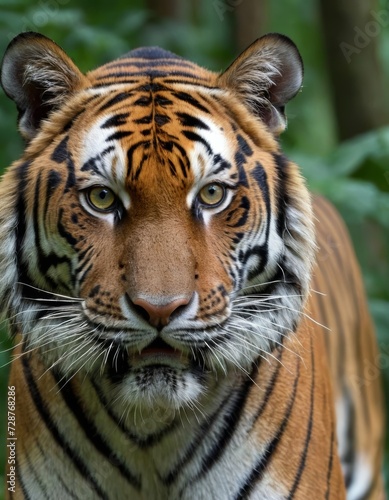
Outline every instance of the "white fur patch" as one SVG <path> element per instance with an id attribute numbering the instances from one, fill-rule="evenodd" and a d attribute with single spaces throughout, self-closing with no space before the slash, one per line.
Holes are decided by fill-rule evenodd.
<path id="1" fill-rule="evenodd" d="M 112 134 L 115 128 L 101 128 L 110 115 L 106 115 L 95 123 L 92 127 L 85 135 L 83 139 L 83 145 L 80 164 L 80 168 L 88 161 L 94 158 L 98 173 L 90 170 L 88 179 L 83 181 L 81 187 L 86 188 L 96 184 L 103 185 L 112 189 L 121 200 L 127 210 L 130 206 L 130 199 L 125 187 L 125 182 L 127 174 L 127 166 L 125 154 L 118 141 L 108 139 Z M 108 147 L 113 147 L 112 151 L 104 152 Z M 104 218 L 108 217 L 104 214 Z"/>

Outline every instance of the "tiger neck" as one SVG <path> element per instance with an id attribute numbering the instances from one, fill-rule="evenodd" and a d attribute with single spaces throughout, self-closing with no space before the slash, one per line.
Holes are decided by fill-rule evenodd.
<path id="1" fill-rule="evenodd" d="M 205 427 L 212 432 L 210 422 L 218 420 L 221 414 L 237 413 L 254 382 L 257 367 L 254 367 L 250 378 L 238 372 L 210 379 L 212 383 L 207 386 L 199 399 L 191 404 L 176 409 L 153 405 L 149 406 L 131 405 L 120 397 L 115 389 L 115 385 L 106 374 L 90 374 L 78 373 L 68 379 L 52 368 L 47 367 L 36 352 L 23 355 L 15 366 L 20 364 L 31 393 L 39 399 L 50 401 L 52 407 L 61 408 L 60 414 L 62 421 L 67 414 L 72 421 L 76 420 L 80 428 L 88 427 L 93 428 L 93 422 L 99 421 L 113 434 L 124 435 L 133 445 L 132 451 L 138 449 L 144 452 L 166 447 L 175 450 L 176 444 L 171 448 L 170 441 L 176 443 L 178 439 L 183 441 L 190 440 Z M 32 382 L 35 386 L 31 387 Z"/>

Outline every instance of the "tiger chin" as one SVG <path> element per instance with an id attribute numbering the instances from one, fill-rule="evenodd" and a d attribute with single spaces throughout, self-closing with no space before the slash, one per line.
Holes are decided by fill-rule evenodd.
<path id="1" fill-rule="evenodd" d="M 258 39 L 221 74 L 213 73 L 158 47 L 137 49 L 84 75 L 62 49 L 41 34 L 24 32 L 11 42 L 2 60 L 1 81 L 5 93 L 15 102 L 19 112 L 19 130 L 27 144 L 21 159 L 12 164 L 0 182 L 0 298 L 2 314 L 16 343 L 9 384 L 15 387 L 19 445 L 17 452 L 17 498 L 252 499 L 316 498 L 358 498 L 375 499 L 384 494 L 380 472 L 383 427 L 382 396 L 378 379 L 363 391 L 363 362 L 354 351 L 355 338 L 359 338 L 367 357 L 374 359 L 377 347 L 357 264 L 342 222 L 327 201 L 310 195 L 297 166 L 283 155 L 278 137 L 286 127 L 285 105 L 300 91 L 304 69 L 297 47 L 286 36 L 270 34 Z"/>

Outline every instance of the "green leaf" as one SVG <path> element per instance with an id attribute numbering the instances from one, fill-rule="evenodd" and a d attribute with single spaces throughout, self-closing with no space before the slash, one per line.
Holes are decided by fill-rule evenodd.
<path id="1" fill-rule="evenodd" d="M 387 156 L 389 160 L 389 127 L 385 127 L 359 136 L 343 143 L 331 154 L 327 158 L 329 165 L 335 170 L 338 175 L 346 175 L 355 172 L 363 163 L 366 159 Z"/>

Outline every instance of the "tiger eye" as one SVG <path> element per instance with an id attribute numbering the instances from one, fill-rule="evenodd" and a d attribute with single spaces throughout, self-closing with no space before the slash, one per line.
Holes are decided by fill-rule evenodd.
<path id="1" fill-rule="evenodd" d="M 87 197 L 88 201 L 93 208 L 99 211 L 103 212 L 112 210 L 116 204 L 116 197 L 112 190 L 106 187 L 102 186 L 94 186 L 87 191 Z"/>
<path id="2" fill-rule="evenodd" d="M 224 187 L 220 184 L 216 183 L 210 183 L 203 187 L 199 192 L 198 197 L 201 203 L 207 206 L 212 207 L 217 206 L 224 200 L 226 191 Z"/>

